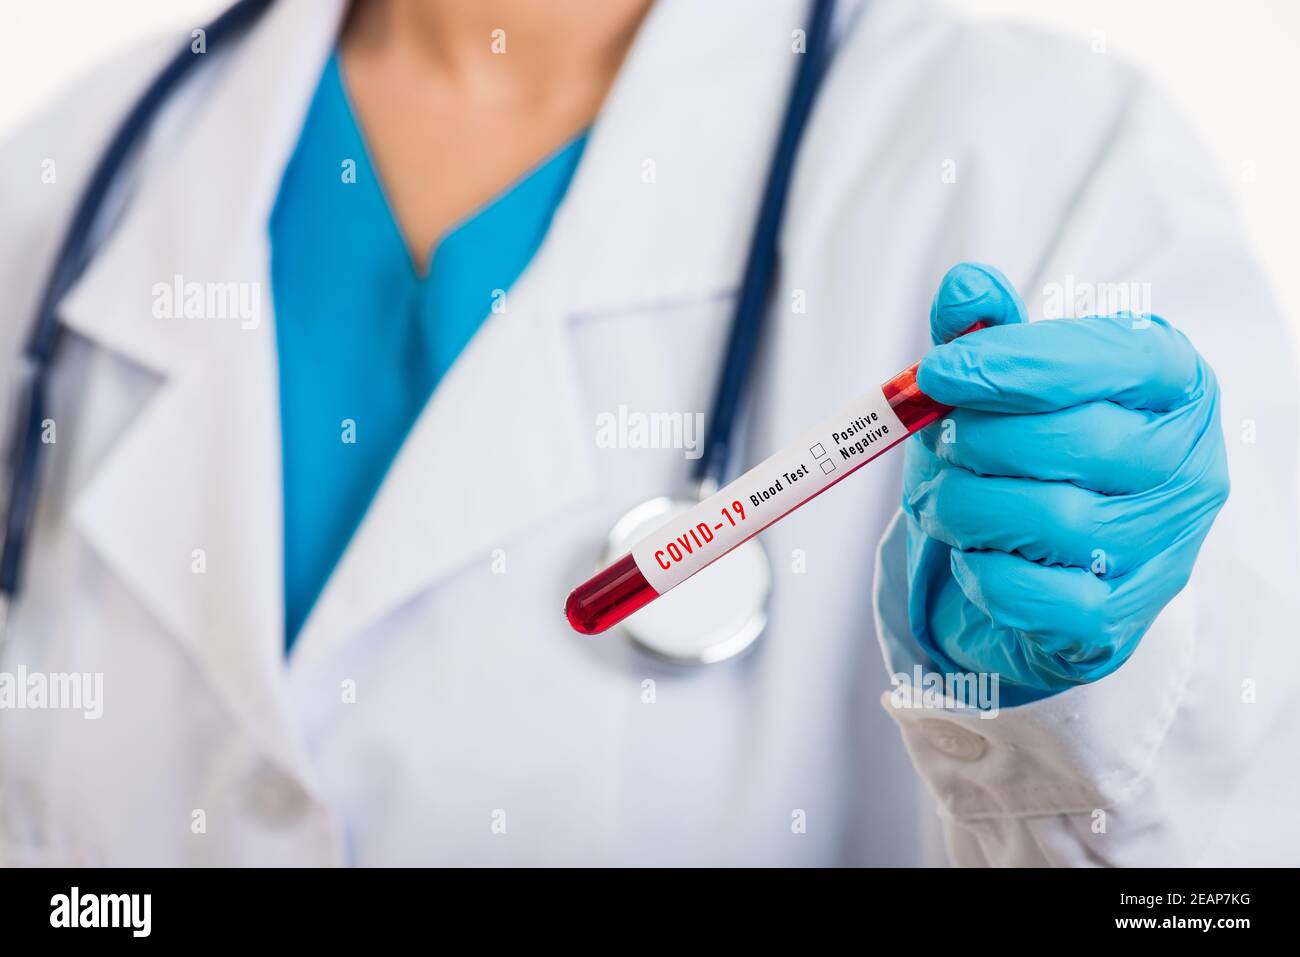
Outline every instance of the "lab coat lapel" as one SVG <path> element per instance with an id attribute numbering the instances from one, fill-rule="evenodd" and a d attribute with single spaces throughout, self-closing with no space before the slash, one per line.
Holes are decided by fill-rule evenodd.
<path id="1" fill-rule="evenodd" d="M 574 392 L 575 372 L 563 338 L 545 315 L 541 283 L 530 283 L 509 296 L 506 311 L 486 323 L 439 386 L 408 437 L 362 523 L 294 645 L 294 665 L 312 659 L 366 628 L 453 570 L 475 560 L 490 561 L 493 548 L 507 546 L 516 535 L 593 493 L 594 485 L 589 462 L 589 438 L 578 415 Z"/>
<path id="2" fill-rule="evenodd" d="M 74 522 L 115 573 L 141 597 L 165 628 L 191 649 L 204 672 L 256 739 L 292 770 L 306 766 L 284 709 L 281 482 L 275 341 L 271 310 L 266 223 L 281 174 L 335 34 L 340 10 L 308 0 L 289 0 L 274 5 L 254 31 L 229 50 L 208 50 L 212 59 L 166 108 L 137 167 L 136 186 L 120 221 L 60 310 L 65 327 L 159 374 L 159 385 L 91 476 L 73 505 Z"/>
<path id="3" fill-rule="evenodd" d="M 805 4 L 796 0 L 769 0 L 753 4 L 702 5 L 683 0 L 659 0 L 646 19 L 593 131 L 572 184 L 534 261 L 507 297 L 505 311 L 489 317 L 428 402 L 294 646 L 293 667 L 315 659 L 394 612 L 457 569 L 492 561 L 492 552 L 591 498 L 598 490 L 593 460 L 596 424 L 585 420 L 580 403 L 581 370 L 574 365 L 569 323 L 574 315 L 664 304 L 727 291 L 737 283 L 793 66 L 792 31 L 804 25 Z"/>

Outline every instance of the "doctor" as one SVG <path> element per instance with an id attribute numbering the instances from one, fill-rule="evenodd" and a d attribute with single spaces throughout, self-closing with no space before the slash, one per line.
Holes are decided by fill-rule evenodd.
<path id="1" fill-rule="evenodd" d="M 1205 158 L 1149 85 L 1127 65 L 1021 29 L 969 25 L 916 0 L 845 3 L 836 24 L 836 49 L 802 145 L 780 243 L 782 258 L 737 456 L 747 464 L 978 318 L 997 327 L 928 354 L 920 384 L 953 406 L 951 441 L 935 428 L 764 534 L 774 585 L 767 636 L 748 656 L 700 670 L 659 665 L 616 637 L 578 638 L 558 610 L 624 508 L 681 485 L 685 451 L 597 444 L 597 421 L 618 409 L 691 414 L 706 408 L 807 4 L 622 0 L 600 3 L 277 0 L 245 37 L 204 51 L 207 62 L 170 99 L 120 183 L 91 264 L 58 308 L 65 335 L 49 389 L 42 494 L 0 661 L 3 674 L 99 676 L 98 718 L 51 698 L 0 711 L 0 864 L 1088 864 L 1297 863 L 1294 690 L 1297 675 L 1295 383 L 1283 327 Z M 0 347 L 13 366 L 70 211 L 113 125 L 178 45 L 172 36 L 99 69 L 0 149 L 0 286 L 8 303 Z M 897 694 L 900 674 L 997 673 L 997 715 Z M 1133 317 L 1098 319 L 1111 289 L 1142 289 Z"/>

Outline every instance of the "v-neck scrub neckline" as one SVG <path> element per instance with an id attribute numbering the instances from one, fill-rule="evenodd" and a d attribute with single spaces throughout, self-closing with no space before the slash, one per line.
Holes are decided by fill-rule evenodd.
<path id="1" fill-rule="evenodd" d="M 495 299 L 513 286 L 539 248 L 586 145 L 585 132 L 560 148 L 447 232 L 430 252 L 425 276 L 418 273 L 347 96 L 337 51 L 327 62 L 285 173 L 268 226 L 280 385 L 284 518 L 285 638 L 291 645 L 359 524 L 405 438 L 434 389 L 490 313 Z"/>
<path id="2" fill-rule="evenodd" d="M 456 240 L 461 231 L 476 224 L 482 218 L 492 216 L 495 207 L 515 203 L 519 198 L 516 194 L 521 191 L 541 190 L 547 194 L 556 188 L 555 178 L 560 177 L 558 200 L 562 195 L 585 145 L 586 131 L 575 136 L 523 173 L 469 214 L 458 219 L 443 233 L 432 247 L 422 253 L 419 261 L 413 256 L 373 155 L 349 93 L 339 55 L 336 51 L 327 62 L 321 83 L 330 87 L 329 96 L 340 102 L 339 121 L 350 127 L 347 138 L 356 143 L 358 153 L 364 157 L 364 166 L 387 216 L 393 238 L 403 251 L 416 281 L 425 281 L 433 272 L 438 255 L 447 244 Z"/>

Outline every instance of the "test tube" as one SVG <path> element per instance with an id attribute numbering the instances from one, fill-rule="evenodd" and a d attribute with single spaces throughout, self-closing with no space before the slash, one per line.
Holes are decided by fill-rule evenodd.
<path id="1" fill-rule="evenodd" d="M 571 626 L 582 635 L 593 635 L 604 632 L 905 439 L 952 410 L 920 391 L 916 379 L 919 361 L 801 435 L 799 439 L 640 540 L 630 552 L 574 589 L 565 603 L 565 614 Z M 985 327 L 981 321 L 960 335 Z"/>

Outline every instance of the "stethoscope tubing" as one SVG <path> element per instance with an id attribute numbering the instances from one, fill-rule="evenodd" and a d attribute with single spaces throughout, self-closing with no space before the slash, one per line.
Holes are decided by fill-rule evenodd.
<path id="1" fill-rule="evenodd" d="M 836 0 L 813 0 L 802 58 L 793 81 L 754 226 L 708 424 L 703 453 L 694 466 L 694 480 L 701 489 L 712 489 L 723 485 L 730 462 L 736 419 L 760 338 L 776 266 L 777 244 L 796 157 L 828 60 Z"/>

